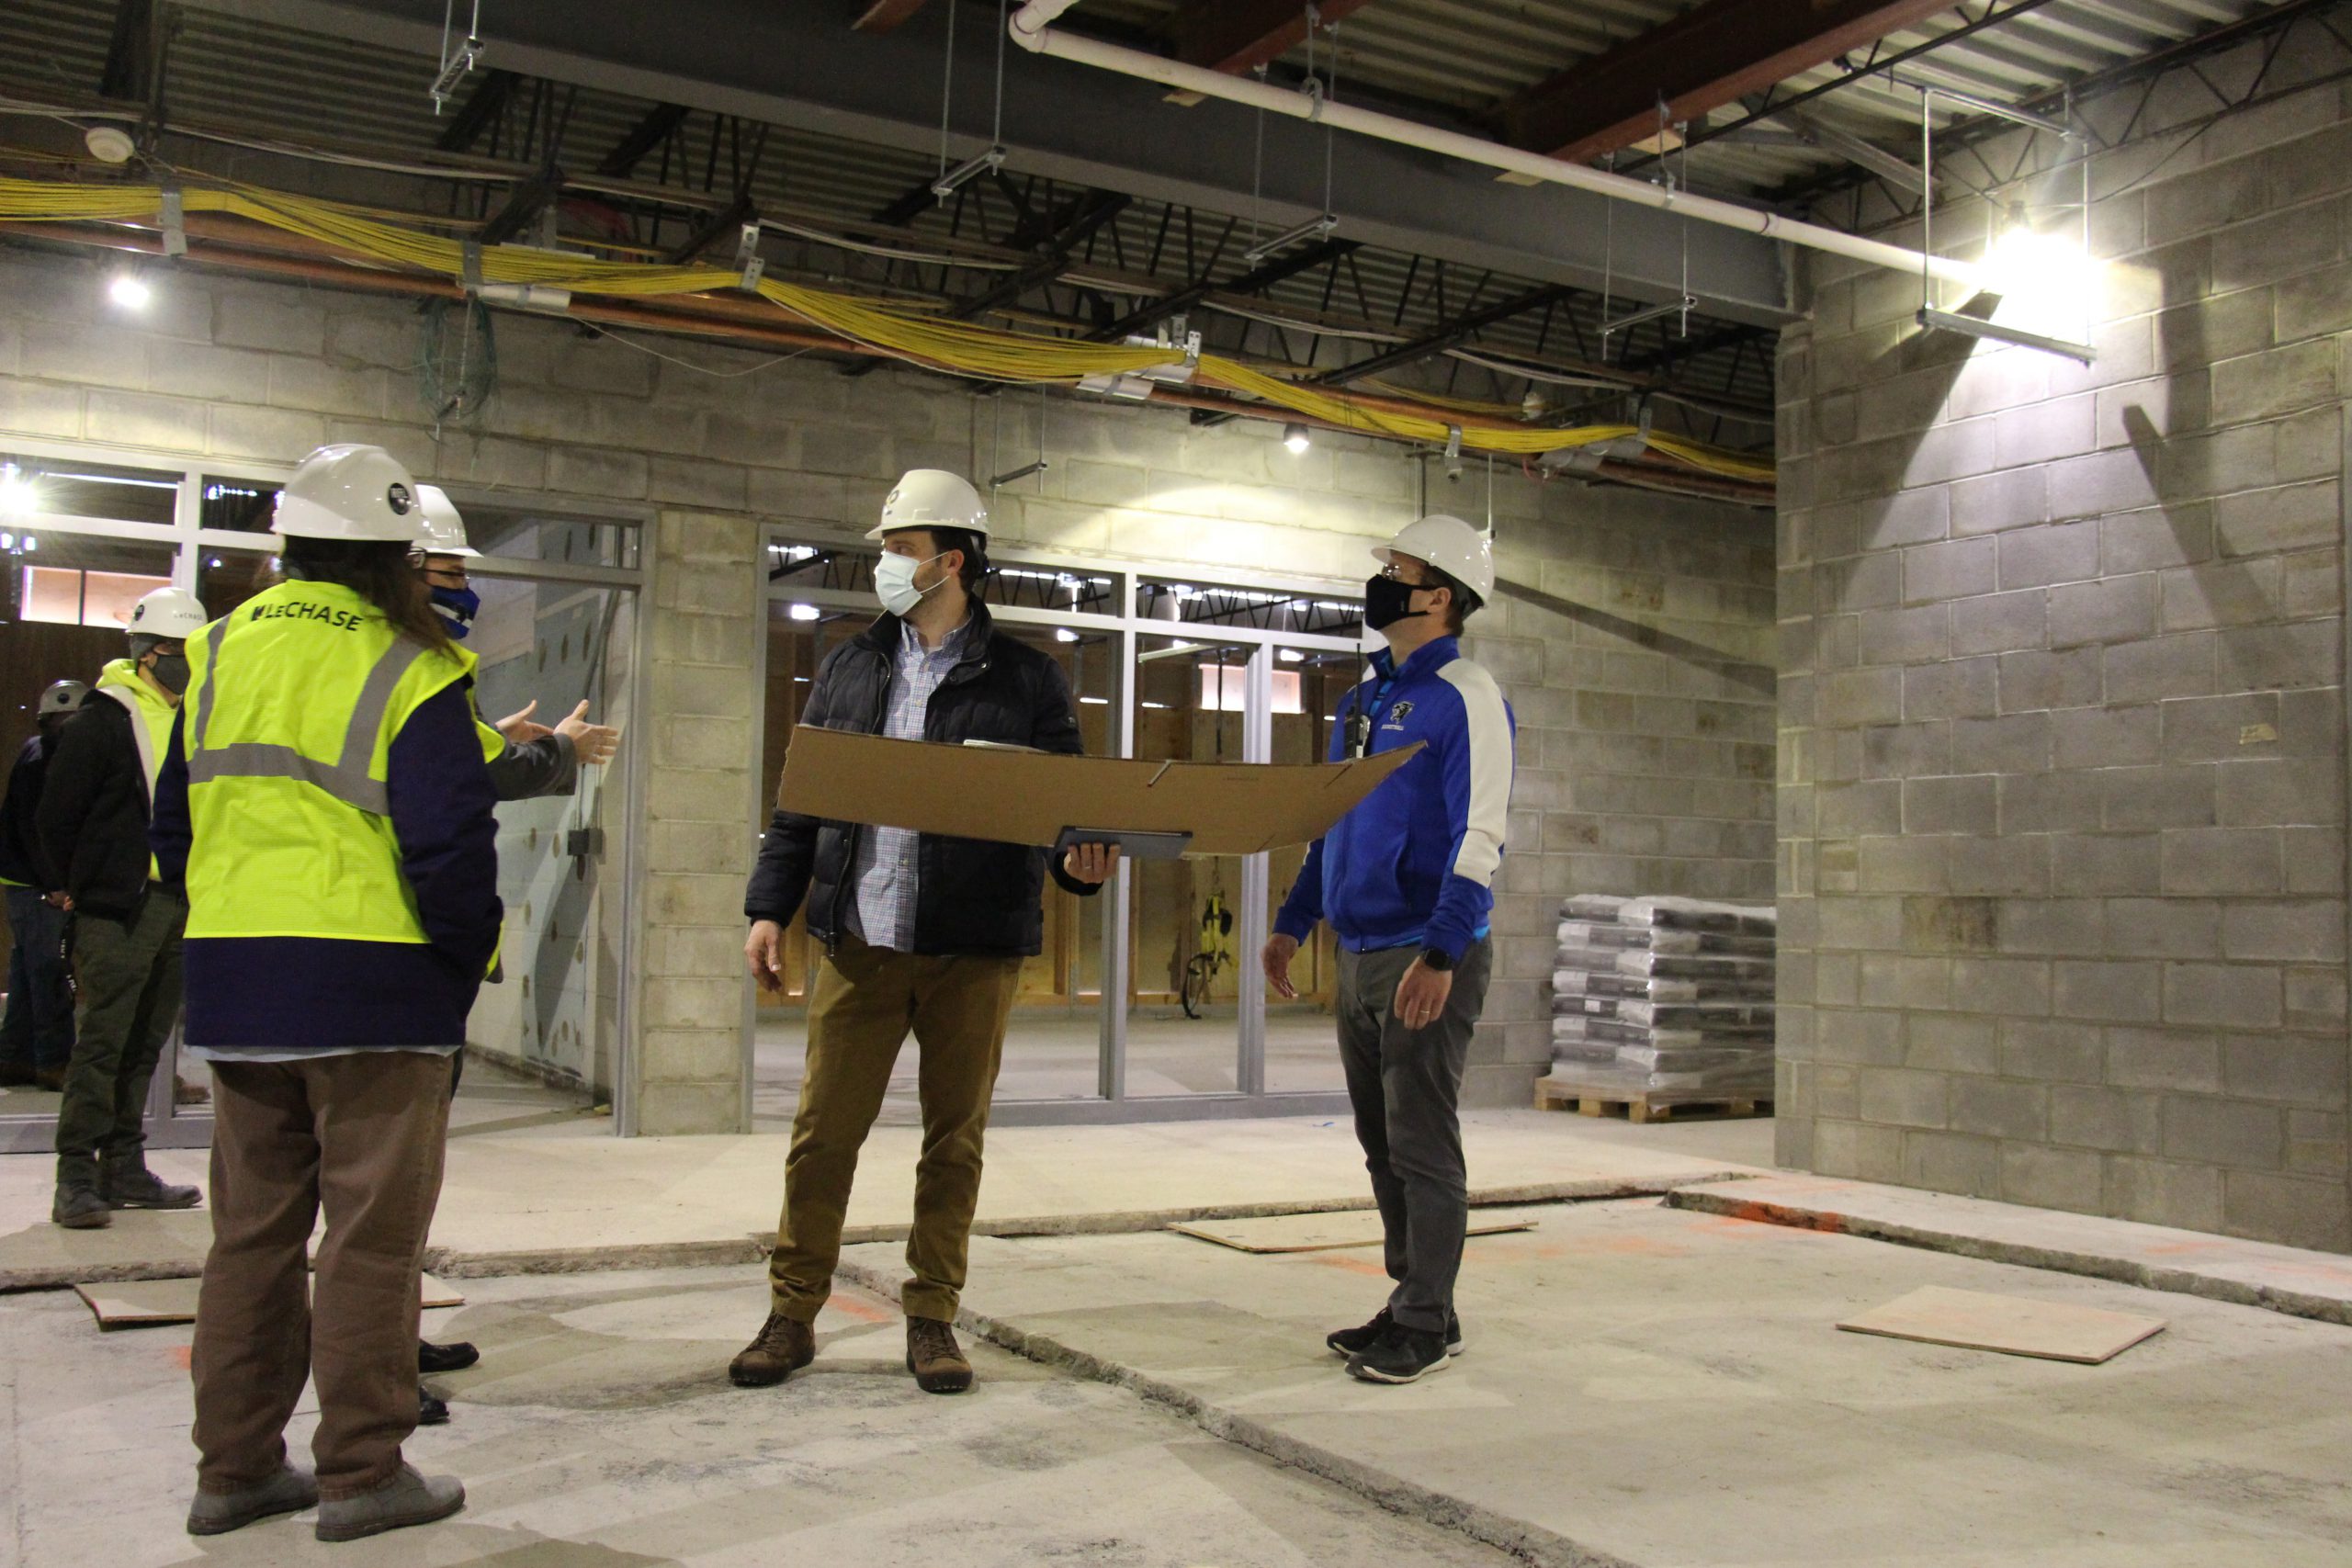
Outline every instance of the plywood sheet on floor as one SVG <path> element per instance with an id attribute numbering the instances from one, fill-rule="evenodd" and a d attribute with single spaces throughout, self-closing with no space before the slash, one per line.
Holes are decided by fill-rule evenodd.
<path id="1" fill-rule="evenodd" d="M 1840 1329 L 1948 1346 L 2096 1365 L 2165 1330 L 2164 1319 L 2067 1303 L 1940 1287 L 1924 1287 L 1894 1302 L 1838 1324 Z"/>
<path id="2" fill-rule="evenodd" d="M 1229 1220 L 1179 1223 L 1169 1227 L 1185 1235 L 1244 1251 L 1259 1253 L 1303 1252 L 1380 1245 L 1385 1240 L 1379 1213 L 1369 1210 Z M 1536 1222 L 1532 1218 L 1478 1219 L 1474 1216 L 1466 1235 L 1474 1237 L 1534 1229 Z"/>
<path id="3" fill-rule="evenodd" d="M 102 1331 L 194 1322 L 200 1280 L 195 1277 L 157 1280 L 99 1282 L 75 1285 L 75 1292 L 91 1309 Z M 464 1296 L 430 1274 L 423 1277 L 423 1305 L 428 1309 L 463 1305 Z"/>

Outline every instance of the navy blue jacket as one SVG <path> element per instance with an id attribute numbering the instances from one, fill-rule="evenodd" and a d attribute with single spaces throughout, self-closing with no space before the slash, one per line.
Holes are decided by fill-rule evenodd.
<path id="1" fill-rule="evenodd" d="M 1275 931 L 1304 942 L 1318 919 L 1327 919 L 1351 953 L 1411 946 L 1441 949 L 1455 959 L 1490 927 L 1494 881 L 1500 868 L 1514 764 L 1515 721 L 1491 674 L 1460 655 L 1456 639 L 1448 636 L 1423 646 L 1398 666 L 1385 648 L 1373 657 L 1374 676 L 1351 692 L 1334 723 L 1329 760 L 1346 759 L 1351 716 L 1366 713 L 1373 725 L 1368 753 L 1375 755 L 1421 742 L 1426 746 L 1314 844 L 1275 922 Z"/>
<path id="2" fill-rule="evenodd" d="M 390 746 L 387 778 L 390 822 L 427 942 L 424 944 L 300 938 L 196 938 L 184 942 L 187 1043 L 216 1049 L 321 1050 L 463 1045 L 467 1015 L 496 948 L 503 913 L 496 889 L 494 793 L 477 735 L 468 682 L 459 680 L 417 706 Z M 192 835 L 182 724 L 175 722 L 157 790 L 150 837 L 165 886 L 182 891 Z"/>

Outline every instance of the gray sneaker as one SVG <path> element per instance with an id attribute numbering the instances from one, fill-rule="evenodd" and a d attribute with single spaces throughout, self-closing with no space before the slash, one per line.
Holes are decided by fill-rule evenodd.
<path id="1" fill-rule="evenodd" d="M 465 1489 L 458 1478 L 447 1476 L 427 1477 L 404 1463 L 397 1475 L 378 1488 L 351 1497 L 321 1501 L 314 1537 L 322 1542 L 347 1541 L 394 1529 L 434 1522 L 452 1516 L 464 1506 Z"/>
<path id="2" fill-rule="evenodd" d="M 318 1503 L 318 1489 L 312 1473 L 288 1466 L 266 1482 L 231 1493 L 198 1492 L 191 1504 L 186 1528 L 190 1536 L 209 1536 L 230 1532 L 271 1516 L 301 1511 Z"/>

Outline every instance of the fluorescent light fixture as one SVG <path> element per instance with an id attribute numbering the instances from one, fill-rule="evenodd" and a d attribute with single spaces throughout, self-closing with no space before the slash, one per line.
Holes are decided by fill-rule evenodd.
<path id="1" fill-rule="evenodd" d="M 143 310 L 152 301 L 153 290 L 145 281 L 131 272 L 121 272 L 115 275 L 108 284 L 108 298 L 119 308 L 133 311 Z"/>
<path id="2" fill-rule="evenodd" d="M 788 606 L 788 618 L 796 622 L 815 622 L 820 618 L 821 612 L 819 606 L 809 604 L 795 603 Z"/>
<path id="3" fill-rule="evenodd" d="M 1947 331 L 1975 338 L 2030 348 L 2072 358 L 2086 365 L 2095 362 L 2098 353 L 2092 345 L 2033 333 L 1981 319 L 1923 307 L 1915 318 L 1922 327 Z"/>
<path id="4" fill-rule="evenodd" d="M 1064 627 L 1055 629 L 1055 639 L 1059 643 L 1073 644 L 1079 641 L 1079 635 L 1071 629 Z"/>
<path id="5" fill-rule="evenodd" d="M 38 510 L 39 497 L 35 482 L 14 464 L 0 466 L 0 515 L 17 516 L 28 515 Z"/>
<path id="6" fill-rule="evenodd" d="M 1600 330 L 1604 344 L 1610 335 L 1667 316 L 1690 311 L 1699 303 L 1693 296 L 1686 296 L 1679 299 L 1641 310 L 1604 323 Z"/>
<path id="7" fill-rule="evenodd" d="M 1303 423 L 1294 422 L 1285 423 L 1282 442 L 1292 454 L 1303 454 L 1310 448 L 1311 439 L 1307 427 Z"/>
<path id="8" fill-rule="evenodd" d="M 1086 695 L 1079 699 L 1081 704 L 1087 705 L 1108 705 L 1109 699 L 1101 696 Z"/>
<path id="9" fill-rule="evenodd" d="M 1284 649 L 1278 651 L 1278 657 L 1283 663 L 1299 663 L 1304 661 L 1306 655 L 1295 649 Z"/>
<path id="10" fill-rule="evenodd" d="M 1170 705 L 1161 702 L 1145 700 L 1141 705 L 1142 708 L 1155 710 L 1167 710 L 1170 708 Z"/>
<path id="11" fill-rule="evenodd" d="M 1001 146 L 993 146 L 940 176 L 930 187 L 935 197 L 943 200 L 954 195 L 959 187 L 982 173 L 999 170 L 1006 161 L 1008 152 Z"/>
<path id="12" fill-rule="evenodd" d="M 1310 236 L 1319 240 L 1329 236 L 1338 227 L 1338 219 L 1329 213 L 1323 213 L 1252 246 L 1244 253 L 1244 263 L 1250 267 L 1257 267 L 1271 256 Z"/>

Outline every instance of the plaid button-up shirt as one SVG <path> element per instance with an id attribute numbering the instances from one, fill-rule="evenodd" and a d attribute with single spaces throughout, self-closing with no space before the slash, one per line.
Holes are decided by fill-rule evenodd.
<path id="1" fill-rule="evenodd" d="M 861 836 L 851 873 L 854 893 L 848 922 L 854 933 L 871 946 L 910 952 L 914 942 L 919 886 L 919 833 L 903 828 L 874 827 Z M 923 738 L 929 701 L 962 658 L 971 626 L 969 618 L 933 649 L 926 649 L 911 623 L 903 623 L 888 695 L 883 734 L 890 738 L 919 740 Z"/>

